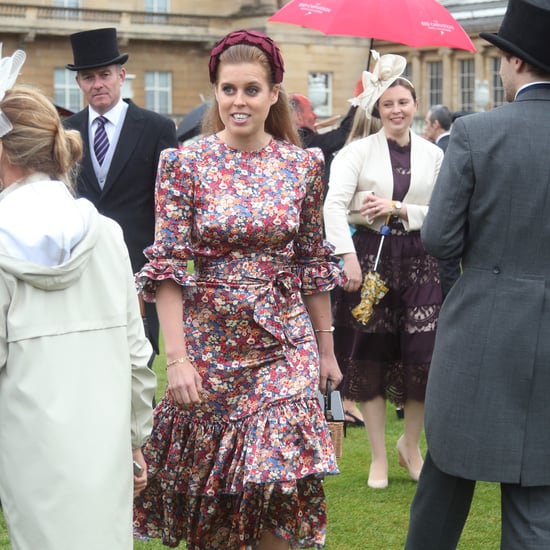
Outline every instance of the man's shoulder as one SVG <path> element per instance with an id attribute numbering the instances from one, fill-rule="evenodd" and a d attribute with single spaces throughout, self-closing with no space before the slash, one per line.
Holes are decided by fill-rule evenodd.
<path id="1" fill-rule="evenodd" d="M 63 120 L 63 126 L 67 128 L 73 128 L 79 126 L 87 121 L 88 113 L 88 109 L 86 108 L 68 117 Z"/>
<path id="2" fill-rule="evenodd" d="M 487 128 L 491 128 L 497 125 L 512 123 L 518 115 L 516 110 L 517 105 L 513 103 L 506 103 L 486 111 L 473 113 L 457 118 L 454 122 L 452 132 L 456 132 L 458 129 L 462 128 L 470 134 L 485 130 Z"/>
<path id="3" fill-rule="evenodd" d="M 316 135 L 314 131 L 307 127 L 299 127 L 297 131 L 300 137 L 305 144 L 305 140 L 311 137 Z"/>

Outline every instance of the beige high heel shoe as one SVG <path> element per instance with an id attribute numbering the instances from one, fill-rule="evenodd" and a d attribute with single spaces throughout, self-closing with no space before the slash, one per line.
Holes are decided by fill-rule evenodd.
<path id="1" fill-rule="evenodd" d="M 419 478 L 422 466 L 420 469 L 416 470 L 412 468 L 408 457 L 406 452 L 403 437 L 402 435 L 398 440 L 396 446 L 400 466 L 401 466 L 407 469 L 410 477 L 413 481 L 417 482 Z"/>
<path id="2" fill-rule="evenodd" d="M 372 469 L 373 464 L 371 463 L 367 485 L 371 488 L 376 489 L 384 489 L 388 487 L 388 483 L 387 466 L 386 469 L 386 473 L 385 477 L 379 478 L 373 478 L 373 474 Z"/>

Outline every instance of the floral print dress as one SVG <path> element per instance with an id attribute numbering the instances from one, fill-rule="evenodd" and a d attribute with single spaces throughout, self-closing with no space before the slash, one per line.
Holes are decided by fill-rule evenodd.
<path id="1" fill-rule="evenodd" d="M 183 408 L 172 403 L 169 390 L 156 408 L 153 433 L 144 450 L 150 480 L 146 491 L 135 501 L 135 536 L 161 538 L 165 545 L 175 547 L 184 539 L 189 550 L 242 550 L 254 546 L 267 529 L 288 541 L 293 548 L 323 548 L 327 518 L 321 478 L 338 472 L 327 424 L 318 401 L 319 361 L 315 336 L 301 295 L 331 291 L 337 284 L 341 273 L 331 247 L 322 237 L 321 214 L 323 167 L 319 151 L 305 150 L 274 138 L 263 150 L 252 152 L 233 150 L 212 134 L 181 150 L 170 149 L 161 153 L 156 194 L 156 242 L 145 251 L 149 261 L 136 278 L 144 300 L 153 301 L 158 282 L 170 278 L 182 286 L 185 335 L 188 352 L 203 381 L 204 395 L 202 404 Z M 194 260 L 194 273 L 188 273 L 187 261 Z"/>

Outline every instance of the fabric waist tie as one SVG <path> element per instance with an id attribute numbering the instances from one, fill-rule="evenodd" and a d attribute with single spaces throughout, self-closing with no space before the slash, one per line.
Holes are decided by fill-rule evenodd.
<path id="1" fill-rule="evenodd" d="M 258 259 L 245 258 L 241 259 L 229 259 L 199 260 L 196 264 L 197 283 L 210 282 L 257 287 L 258 291 L 254 295 L 254 321 L 271 334 L 281 343 L 295 346 L 304 338 L 298 338 L 288 321 L 290 312 L 301 299 L 300 293 L 301 281 L 288 265 L 278 261 L 263 257 Z"/>

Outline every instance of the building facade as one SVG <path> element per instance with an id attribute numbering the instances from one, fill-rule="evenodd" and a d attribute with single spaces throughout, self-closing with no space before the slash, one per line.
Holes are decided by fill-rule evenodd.
<path id="1" fill-rule="evenodd" d="M 243 28 L 256 29 L 267 33 L 280 45 L 286 64 L 284 85 L 288 92 L 299 92 L 310 96 L 320 117 L 346 113 L 357 79 L 366 67 L 370 43 L 368 38 L 326 36 L 316 31 L 286 24 L 268 22 L 268 18 L 284 4 L 286 0 L 119 0 L 116 4 L 107 0 L 39 0 L 34 3 L 13 0 L 0 2 L 0 38 L 5 56 L 18 48 L 25 50 L 28 57 L 18 82 L 37 85 L 60 106 L 75 111 L 84 107 L 83 99 L 74 79 L 75 74 L 65 69 L 65 64 L 73 62 L 69 38 L 70 33 L 101 27 L 117 27 L 120 51 L 130 54 L 125 66 L 128 74 L 125 95 L 140 105 L 172 117 L 176 123 L 196 105 L 212 95 L 207 70 L 209 53 L 214 43 L 229 31 Z M 432 103 L 445 103 L 454 111 L 472 111 L 488 109 L 503 102 L 503 92 L 498 76 L 499 58 L 495 48 L 477 37 L 480 31 L 497 31 L 505 10 L 506 0 L 440 0 L 470 35 L 477 49 L 475 54 L 464 51 L 430 47 L 414 49 L 398 44 L 376 41 L 373 47 L 381 53 L 398 53 L 408 58 L 407 74 L 418 90 L 420 119 Z"/>

